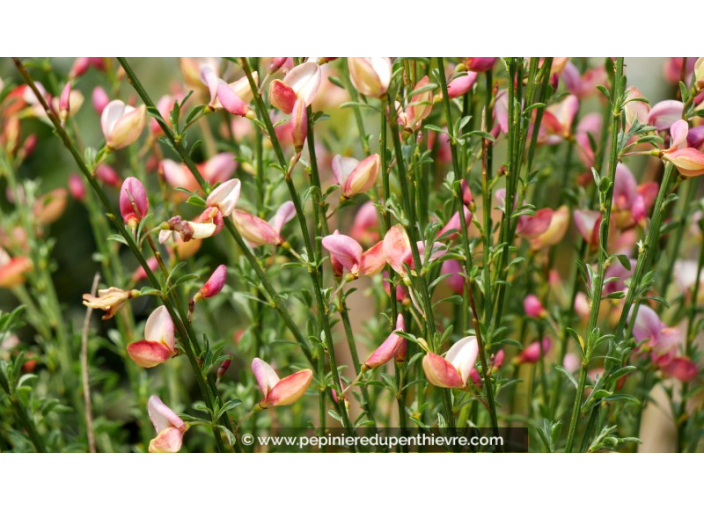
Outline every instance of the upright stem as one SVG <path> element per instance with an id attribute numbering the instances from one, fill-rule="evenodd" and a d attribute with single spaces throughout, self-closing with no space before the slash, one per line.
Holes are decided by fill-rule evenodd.
<path id="1" fill-rule="evenodd" d="M 55 113 L 46 102 L 42 94 L 38 90 L 35 83 L 24 66 L 19 59 L 13 57 L 13 61 L 22 77 L 34 92 L 55 128 L 56 132 L 75 160 L 80 170 L 98 195 L 114 226 L 125 240 L 136 258 L 145 271 L 150 282 L 154 288 L 161 288 L 161 284 L 149 267 L 148 263 L 135 242 L 131 234 L 118 219 L 118 214 L 115 210 L 66 131 Z M 162 294 L 161 298 L 175 324 L 187 355 L 194 371 L 199 388 L 207 406 L 214 412 L 214 408 L 211 395 L 205 385 L 195 354 L 192 349 L 193 344 L 184 326 L 180 316 L 176 313 L 171 298 Z M 224 445 L 219 430 L 213 429 L 214 438 L 219 451 L 225 451 Z M 194 337 L 193 342 L 197 343 Z"/>
<path id="2" fill-rule="evenodd" d="M 472 255 L 469 244 L 466 220 L 464 213 L 464 205 L 461 191 L 456 189 L 455 192 L 461 227 L 460 237 L 464 254 L 464 260 L 466 276 L 466 283 L 478 345 L 480 358 L 493 432 L 498 436 L 498 423 L 493 392 L 493 386 L 486 357 L 486 351 L 478 318 L 478 313 L 474 297 L 472 273 Z M 452 162 L 455 179 L 464 178 L 460 169 L 454 130 L 450 100 L 447 94 L 447 85 L 444 70 L 443 57 L 437 57 L 441 88 L 443 92 L 443 101 L 449 136 Z"/>
<path id="3" fill-rule="evenodd" d="M 592 337 L 596 332 L 596 328 L 603 291 L 603 285 L 608 255 L 607 250 L 616 168 L 619 156 L 618 139 L 620 121 L 623 103 L 622 96 L 623 57 L 618 57 L 616 63 L 615 77 L 610 99 L 612 111 L 613 125 L 610 144 L 609 173 L 610 185 L 602 204 L 602 221 L 600 227 L 600 241 L 597 274 L 592 286 L 592 299 L 588 326 L 586 331 L 587 337 L 586 346 L 583 350 L 583 357 L 580 369 L 580 376 L 572 412 L 566 447 L 566 452 L 571 452 L 578 422 L 591 354 Z"/>
<path id="4" fill-rule="evenodd" d="M 292 172 L 288 169 L 288 165 L 266 107 L 260 93 L 256 92 L 254 98 L 260 118 L 267 130 L 279 163 L 284 173 L 285 181 L 295 208 L 297 217 L 308 256 L 313 258 L 313 263 L 308 263 L 308 270 L 313 286 L 319 312 L 319 317 L 321 324 L 333 379 L 332 383 L 337 392 L 341 394 L 340 379 L 334 349 L 334 344 L 328 314 L 328 308 L 322 295 L 319 267 L 322 262 L 316 256 L 316 251 L 311 240 L 305 215 L 298 192 L 292 180 Z M 258 90 L 247 59 L 243 56 L 240 62 L 253 91 Z M 339 409 L 344 426 L 351 432 L 353 430 L 345 406 L 341 405 Z"/>

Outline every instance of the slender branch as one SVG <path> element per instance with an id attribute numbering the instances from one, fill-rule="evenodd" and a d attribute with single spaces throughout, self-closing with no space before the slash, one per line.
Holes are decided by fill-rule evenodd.
<path id="1" fill-rule="evenodd" d="M 84 400 L 85 415 L 88 445 L 90 453 L 96 453 L 95 437 L 93 425 L 88 362 L 88 337 L 90 329 L 90 321 L 92 314 L 93 308 L 87 306 L 83 327 L 81 346 L 81 363 Z M 100 279 L 100 273 L 96 273 L 93 282 L 91 290 L 91 295 L 96 295 L 97 290 Z"/>

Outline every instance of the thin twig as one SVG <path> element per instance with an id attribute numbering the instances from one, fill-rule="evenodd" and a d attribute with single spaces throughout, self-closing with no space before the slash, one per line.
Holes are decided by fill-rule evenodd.
<path id="1" fill-rule="evenodd" d="M 85 414 L 88 445 L 90 453 L 96 453 L 95 437 L 93 428 L 92 411 L 88 365 L 88 336 L 90 328 L 90 324 L 93 308 L 87 307 L 84 320 L 81 347 L 81 364 Z M 91 295 L 96 295 L 97 290 L 100 279 L 100 273 L 96 272 L 91 289 Z"/>

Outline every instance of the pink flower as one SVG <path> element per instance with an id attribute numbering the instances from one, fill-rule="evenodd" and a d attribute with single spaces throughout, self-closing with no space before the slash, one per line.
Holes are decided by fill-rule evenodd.
<path id="1" fill-rule="evenodd" d="M 413 132 L 420 128 L 424 119 L 430 115 L 433 105 L 433 94 L 432 89 L 419 92 L 416 91 L 427 87 L 430 83 L 428 76 L 424 76 L 416 85 L 413 92 L 411 93 L 410 104 L 406 109 L 405 114 L 406 119 L 405 124 L 405 129 Z"/>
<path id="2" fill-rule="evenodd" d="M 581 119 L 576 129 L 575 138 L 578 154 L 582 162 L 588 169 L 595 165 L 595 157 L 591 142 L 590 137 L 596 141 L 600 132 L 602 123 L 602 116 L 598 113 L 589 113 Z"/>
<path id="3" fill-rule="evenodd" d="M 469 71 L 467 73 L 457 77 L 450 82 L 447 87 L 447 94 L 450 99 L 463 96 L 473 87 L 476 82 L 478 74 L 475 72 Z"/>
<path id="4" fill-rule="evenodd" d="M 447 237 L 452 240 L 456 239 L 461 231 L 461 222 L 459 212 L 456 212 L 442 229 L 438 233 L 436 237 L 439 238 L 449 232 Z M 463 205 L 463 209 L 465 224 L 468 229 L 471 224 L 472 218 L 473 216 L 471 212 L 467 207 Z"/>
<path id="5" fill-rule="evenodd" d="M 626 95 L 627 101 L 624 107 L 624 111 L 626 120 L 626 125 L 625 129 L 627 132 L 636 120 L 642 124 L 648 124 L 650 121 L 649 117 L 650 111 L 650 106 L 648 103 L 641 101 L 635 101 L 635 99 L 644 97 L 642 93 L 634 86 L 626 88 Z"/>
<path id="6" fill-rule="evenodd" d="M 136 229 L 140 221 L 147 215 L 149 208 L 149 203 L 145 189 L 141 182 L 137 179 L 133 177 L 128 177 L 124 182 L 121 189 L 119 203 L 122 216 L 125 223 L 132 229 Z"/>
<path id="7" fill-rule="evenodd" d="M 576 95 L 579 99 L 588 97 L 595 92 L 598 85 L 604 85 L 607 77 L 605 68 L 601 66 L 594 68 L 587 69 L 583 75 L 580 75 L 579 71 L 575 65 L 571 62 L 567 62 L 562 72 L 561 77 L 564 82 L 567 89 L 570 93 Z"/>
<path id="8" fill-rule="evenodd" d="M 165 306 L 162 305 L 152 312 L 147 321 L 144 333 L 145 339 L 133 343 L 127 346 L 127 351 L 130 358 L 143 368 L 151 368 L 165 362 L 177 353 L 175 345 L 174 328 L 174 324 Z"/>
<path id="9" fill-rule="evenodd" d="M 188 425 L 156 396 L 152 395 L 149 399 L 148 404 L 148 413 L 158 435 L 150 441 L 148 453 L 176 453 L 181 449 L 183 436 L 188 429 Z"/>
<path id="10" fill-rule="evenodd" d="M 465 277 L 462 275 L 463 269 L 460 263 L 455 259 L 448 259 L 443 262 L 441 268 L 441 274 L 449 274 L 450 276 L 444 280 L 455 294 L 462 295 L 465 287 Z"/>
<path id="11" fill-rule="evenodd" d="M 146 106 L 142 105 L 137 108 L 130 106 L 119 100 L 113 100 L 106 106 L 101 115 L 101 125 L 108 149 L 115 150 L 123 148 L 135 142 L 141 134 L 144 128 L 146 121 Z"/>
<path id="12" fill-rule="evenodd" d="M 679 330 L 675 328 L 668 328 L 660 319 L 656 312 L 651 308 L 646 305 L 639 305 L 638 312 L 633 327 L 633 334 L 640 347 L 647 345 L 651 351 L 651 358 L 653 362 L 662 367 L 670 363 L 675 357 L 681 338 L 681 334 Z M 633 312 L 632 308 L 629 314 L 629 320 L 632 320 Z"/>
<path id="13" fill-rule="evenodd" d="M 436 354 L 430 352 L 425 355 L 422 363 L 425 374 L 429 382 L 435 386 L 443 388 L 462 388 L 467 386 L 471 371 L 474 367 L 478 354 L 478 345 L 476 337 L 472 336 L 468 336 L 460 340 L 452 346 L 446 354 L 444 358 Z"/>
<path id="14" fill-rule="evenodd" d="M 658 103 L 651 108 L 648 117 L 648 123 L 656 127 L 657 130 L 666 130 L 670 128 L 674 122 L 681 119 L 684 105 L 681 101 L 671 100 L 666 100 Z"/>
<path id="15" fill-rule="evenodd" d="M 368 276 L 379 273 L 386 264 L 383 254 L 383 243 L 379 242 L 367 251 L 363 251 L 362 247 L 352 238 L 348 236 L 340 234 L 336 230 L 333 235 L 328 235 L 322 239 L 322 245 L 331 253 L 331 263 L 336 274 L 342 275 L 342 268 L 347 270 L 354 279 L 360 276 Z"/>
<path id="16" fill-rule="evenodd" d="M 492 69 L 498 57 L 468 57 L 465 61 L 465 66 L 471 71 L 479 73 L 487 71 Z"/>
<path id="17" fill-rule="evenodd" d="M 87 294 L 83 294 L 83 305 L 90 308 L 103 310 L 107 313 L 103 317 L 103 321 L 112 318 L 124 305 L 127 301 L 139 295 L 139 291 L 133 290 L 125 290 L 115 287 L 110 287 L 106 289 L 99 289 L 97 297 Z"/>
<path id="18" fill-rule="evenodd" d="M 92 103 L 94 108 L 99 115 L 101 115 L 103 111 L 110 102 L 109 97 L 103 88 L 98 86 L 99 87 L 95 87 L 92 93 Z"/>
<path id="19" fill-rule="evenodd" d="M 670 363 L 660 368 L 664 375 L 675 378 L 683 382 L 690 382 L 698 375 L 698 366 L 688 358 L 684 357 L 675 357 Z"/>
<path id="20" fill-rule="evenodd" d="M 353 224 L 350 230 L 350 236 L 363 245 L 370 245 L 378 242 L 380 237 L 378 232 L 379 224 L 379 217 L 375 206 L 372 201 L 368 201 L 358 210 L 355 216 Z"/>
<path id="21" fill-rule="evenodd" d="M 704 174 L 704 154 L 698 150 L 691 147 L 680 149 L 670 153 L 663 153 L 663 159 L 673 164 L 683 176 L 690 177 L 695 177 Z"/>
<path id="22" fill-rule="evenodd" d="M 269 407 L 290 405 L 294 403 L 302 397 L 313 379 L 313 372 L 309 369 L 302 370 L 280 380 L 274 369 L 269 364 L 258 358 L 254 358 L 252 362 L 251 367 L 260 388 L 264 396 L 262 400 L 258 403 L 259 408 L 264 409 Z"/>
<path id="23" fill-rule="evenodd" d="M 59 103 L 59 116 L 63 126 L 65 123 L 70 113 L 70 107 L 71 83 L 67 82 L 62 91 L 60 96 Z"/>
<path id="24" fill-rule="evenodd" d="M 538 297 L 532 294 L 530 294 L 524 298 L 523 305 L 525 314 L 530 317 L 536 318 L 540 318 L 545 316 L 546 312 L 543 306 Z"/>
<path id="25" fill-rule="evenodd" d="M 379 347 L 370 354 L 363 366 L 364 370 L 373 369 L 386 363 L 396 356 L 398 361 L 405 361 L 406 344 L 407 340 L 398 335 L 397 332 L 405 332 L 405 325 L 402 313 L 397 315 L 396 328 Z M 398 359 L 401 352 L 401 359 Z"/>
<path id="26" fill-rule="evenodd" d="M 341 188 L 343 197 L 348 198 L 361 193 L 365 193 L 373 187 L 377 179 L 380 172 L 380 164 L 381 162 L 379 154 L 373 154 L 361 161 L 351 158 L 345 157 L 338 155 L 333 158 L 332 169 L 336 179 Z"/>
<path id="27" fill-rule="evenodd" d="M 284 80 L 273 80 L 269 87 L 269 97 L 271 105 L 287 114 L 291 113 L 297 100 L 301 99 L 306 107 L 310 106 L 316 98 L 322 82 L 322 73 L 320 67 L 314 62 L 307 62 L 295 67 L 285 75 Z"/>
<path id="28" fill-rule="evenodd" d="M 76 173 L 72 173 L 69 177 L 68 182 L 68 187 L 69 191 L 73 198 L 79 201 L 83 201 L 85 199 L 86 191 L 85 185 L 83 180 L 80 175 Z"/>
<path id="29" fill-rule="evenodd" d="M 403 258 L 405 254 L 410 248 L 410 243 L 407 234 L 401 225 L 397 224 L 392 227 L 387 231 L 382 244 L 384 257 L 389 265 L 399 274 L 405 274 L 405 269 L 403 266 Z"/>
<path id="30" fill-rule="evenodd" d="M 351 82 L 358 92 L 365 96 L 376 97 L 380 97 L 387 93 L 392 74 L 392 67 L 391 60 L 387 57 L 349 57 L 347 58 Z"/>
<path id="31" fill-rule="evenodd" d="M 219 102 L 226 111 L 231 114 L 244 117 L 249 117 L 253 116 L 253 112 L 247 103 L 243 101 L 237 93 L 224 81 L 220 80 L 217 87 L 217 98 Z"/>
<path id="32" fill-rule="evenodd" d="M 602 215 L 598 211 L 584 210 L 575 210 L 573 213 L 575 223 L 579 232 L 582 237 L 590 246 L 594 247 L 598 245 L 599 241 L 599 229 L 602 219 Z"/>
<path id="33" fill-rule="evenodd" d="M 103 70 L 105 67 L 104 57 L 78 57 L 75 59 L 68 76 L 73 79 L 81 76 L 87 72 L 92 67 L 98 70 Z"/>
<path id="34" fill-rule="evenodd" d="M 573 120 L 579 108 L 579 99 L 574 95 L 570 94 L 558 103 L 550 105 L 545 111 L 543 119 L 543 124 L 546 128 L 548 132 L 556 137 L 553 141 L 558 144 L 561 139 L 568 139 L 571 133 Z M 552 143 L 549 136 L 547 143 Z"/>
<path id="35" fill-rule="evenodd" d="M 205 284 L 195 295 L 193 299 L 197 302 L 198 301 L 216 296 L 221 292 L 226 282 L 227 274 L 227 269 L 225 265 L 219 265 Z"/>
<path id="36" fill-rule="evenodd" d="M 527 239 L 533 239 L 538 237 L 548 230 L 552 222 L 553 212 L 551 208 L 546 208 L 535 211 L 535 215 L 522 215 L 519 217 L 516 231 L 517 234 Z"/>
<path id="37" fill-rule="evenodd" d="M 101 164 L 96 168 L 95 173 L 95 177 L 100 181 L 107 185 L 112 187 L 117 188 L 121 187 L 122 181 L 120 177 L 115 170 L 111 167 L 105 164 Z"/>
<path id="38" fill-rule="evenodd" d="M 4 250 L 0 247 L 0 288 L 12 288 L 22 284 L 25 280 L 24 274 L 32 269 L 33 264 L 30 258 L 22 256 L 12 257 Z"/>
<path id="39" fill-rule="evenodd" d="M 292 219 L 296 214 L 295 208 L 293 202 L 287 201 L 277 211 L 274 217 L 268 223 L 260 218 L 249 213 L 236 209 L 232 213 L 231 218 L 242 236 L 253 246 L 258 246 L 270 244 L 279 245 L 285 241 L 280 234 L 283 225 Z"/>
<path id="40" fill-rule="evenodd" d="M 549 338 L 543 338 L 541 343 L 537 341 L 532 343 L 521 352 L 517 360 L 518 363 L 525 363 L 532 364 L 537 363 L 541 356 L 548 353 L 551 346 L 551 342 Z"/>
<path id="41" fill-rule="evenodd" d="M 208 196 L 206 200 L 206 205 L 210 207 L 217 207 L 224 217 L 232 214 L 239 199 L 241 190 L 241 183 L 239 179 L 231 179 L 217 186 Z"/>
<path id="42" fill-rule="evenodd" d="M 569 226 L 570 220 L 570 215 L 568 206 L 564 205 L 553 212 L 548 228 L 542 233 L 531 239 L 531 249 L 538 250 L 544 247 L 558 244 L 564 237 Z"/>
<path id="43" fill-rule="evenodd" d="M 212 185 L 218 182 L 223 182 L 229 179 L 235 171 L 237 167 L 234 154 L 227 152 L 217 154 L 206 161 L 198 165 L 198 168 L 204 179 Z"/>

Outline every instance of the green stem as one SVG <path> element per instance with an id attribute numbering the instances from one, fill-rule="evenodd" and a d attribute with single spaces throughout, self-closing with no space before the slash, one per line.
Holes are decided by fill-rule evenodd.
<path id="1" fill-rule="evenodd" d="M 580 376 L 572 412 L 565 451 L 569 454 L 572 450 L 575 433 L 579 419 L 582 397 L 584 392 L 593 343 L 592 337 L 596 332 L 596 328 L 603 291 L 604 278 L 608 255 L 607 250 L 609 229 L 611 214 L 616 167 L 619 155 L 618 138 L 623 102 L 622 78 L 623 74 L 623 57 L 618 57 L 616 63 L 616 71 L 610 99 L 612 109 L 613 125 L 611 136 L 609 164 L 609 173 L 610 185 L 602 204 L 602 221 L 600 227 L 600 235 L 599 256 L 596 279 L 592 284 L 592 298 L 589 321 L 587 329 L 587 344 L 583 351 L 583 357 L 580 369 Z M 640 281 L 634 278 L 634 282 Z"/>

